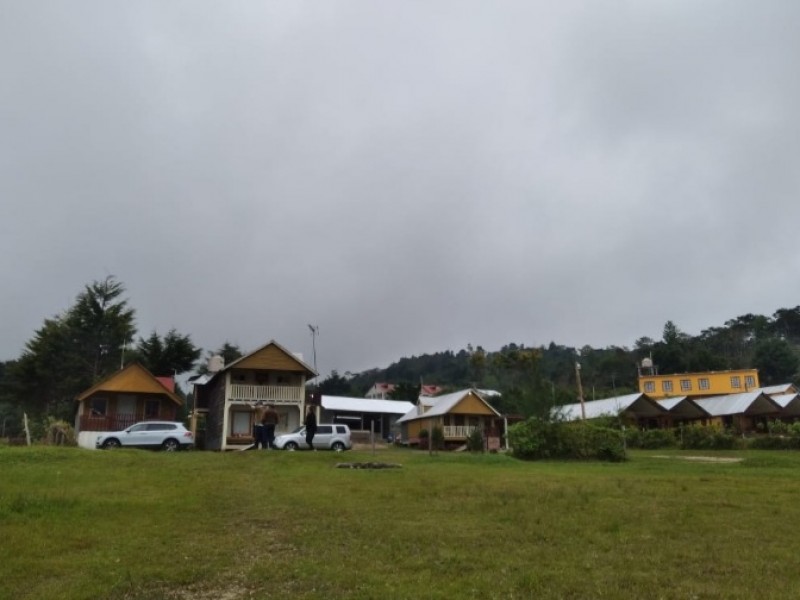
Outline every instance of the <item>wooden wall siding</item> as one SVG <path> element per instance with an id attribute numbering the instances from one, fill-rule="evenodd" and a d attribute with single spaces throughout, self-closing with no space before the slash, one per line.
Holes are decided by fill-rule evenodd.
<path id="1" fill-rule="evenodd" d="M 111 378 L 101 386 L 101 391 L 111 392 L 134 393 L 147 393 L 164 394 L 164 388 L 157 381 L 152 378 L 142 369 L 135 366 L 133 368 L 122 371 L 116 376 Z"/>
<path id="2" fill-rule="evenodd" d="M 285 371 L 304 372 L 307 370 L 292 356 L 287 354 L 274 345 L 270 345 L 252 355 L 245 358 L 236 364 L 236 369 L 282 370 Z"/>
<path id="3" fill-rule="evenodd" d="M 207 392 L 208 396 L 208 413 L 206 418 L 205 445 L 206 449 L 211 450 L 221 450 L 222 446 L 224 431 L 225 392 L 226 376 L 218 376 L 212 384 L 213 387 Z"/>
<path id="4" fill-rule="evenodd" d="M 471 393 L 470 393 L 461 400 L 450 410 L 448 414 L 462 414 L 485 415 L 494 415 L 493 411 L 481 400 Z"/>

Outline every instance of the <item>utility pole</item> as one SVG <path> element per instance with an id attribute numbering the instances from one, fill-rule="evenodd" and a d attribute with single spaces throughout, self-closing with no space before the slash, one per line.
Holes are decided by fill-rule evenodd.
<path id="1" fill-rule="evenodd" d="M 584 399 L 580 373 L 581 367 L 580 363 L 576 361 L 575 365 L 576 381 L 577 383 L 578 397 L 581 407 L 581 415 L 582 421 L 586 419 Z"/>
<path id="2" fill-rule="evenodd" d="M 317 371 L 316 354 L 316 349 L 315 340 L 319 333 L 319 326 L 317 325 L 315 326 L 308 323 L 308 327 L 311 332 L 312 338 L 312 342 L 313 364 L 315 372 Z"/>

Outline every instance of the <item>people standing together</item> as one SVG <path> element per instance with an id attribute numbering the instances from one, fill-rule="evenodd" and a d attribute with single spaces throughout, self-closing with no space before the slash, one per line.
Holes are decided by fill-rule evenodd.
<path id="1" fill-rule="evenodd" d="M 279 422 L 279 416 L 273 404 L 265 405 L 261 400 L 253 405 L 254 410 L 253 437 L 254 441 L 252 449 L 269 449 L 274 448 L 275 430 Z"/>
<path id="2" fill-rule="evenodd" d="M 281 419 L 273 404 L 266 405 L 263 401 L 259 401 L 251 405 L 254 410 L 253 431 L 253 437 L 254 443 L 248 449 L 271 449 L 275 448 L 275 430 Z M 313 449 L 313 439 L 317 430 L 317 421 L 314 407 L 308 406 L 304 422 L 305 428 L 305 440 L 310 450 Z"/>

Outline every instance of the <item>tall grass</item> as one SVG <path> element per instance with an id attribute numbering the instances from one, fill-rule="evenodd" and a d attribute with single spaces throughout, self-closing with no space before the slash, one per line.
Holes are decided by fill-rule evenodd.
<path id="1" fill-rule="evenodd" d="M 154 453 L 132 450 L 96 452 L 73 449 L 0 447 L 0 598 L 228 599 L 262 598 L 784 598 L 800 596 L 800 575 L 793 566 L 800 544 L 792 526 L 800 517 L 797 495 L 800 454 L 750 451 L 738 465 L 681 461 L 681 451 L 634 452 L 627 464 L 523 462 L 504 456 L 393 451 L 381 452 L 377 460 L 402 463 L 402 469 L 356 470 L 334 468 L 337 462 L 376 460 L 370 452 L 339 454 L 319 452 Z"/>

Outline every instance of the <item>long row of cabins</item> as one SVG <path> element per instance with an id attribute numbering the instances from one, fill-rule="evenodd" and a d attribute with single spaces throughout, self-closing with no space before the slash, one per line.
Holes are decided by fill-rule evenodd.
<path id="1" fill-rule="evenodd" d="M 356 435 L 370 433 L 383 438 L 396 437 L 407 443 L 416 443 L 425 429 L 441 428 L 448 446 L 463 444 L 475 430 L 480 430 L 490 448 L 501 448 L 509 420 L 490 404 L 495 391 L 469 389 L 438 396 L 421 396 L 416 404 L 396 400 L 309 395 L 307 383 L 318 374 L 299 355 L 292 353 L 273 340 L 228 365 L 216 362 L 206 374 L 193 380 L 193 405 L 190 412 L 191 428 L 208 450 L 234 450 L 251 446 L 255 402 L 273 403 L 279 415 L 278 433 L 291 431 L 300 426 L 307 407 L 312 405 L 320 422 L 347 423 Z M 567 420 L 622 414 L 638 426 L 647 428 L 673 426 L 682 423 L 720 424 L 748 431 L 756 428 L 758 422 L 773 418 L 791 420 L 800 417 L 800 397 L 792 384 L 759 389 L 756 371 L 728 371 L 710 374 L 676 375 L 673 383 L 666 383 L 670 376 L 640 376 L 640 393 L 558 407 L 554 409 Z M 142 420 L 175 420 L 183 406 L 184 399 L 175 392 L 173 379 L 154 376 L 138 363 L 131 363 L 79 395 L 75 426 L 80 446 L 92 447 L 96 432 L 120 430 Z M 739 382 L 746 387 L 744 392 L 707 395 L 716 391 L 734 392 Z M 687 393 L 677 396 L 668 395 L 672 384 Z M 651 389 L 660 383 L 660 395 Z"/>

